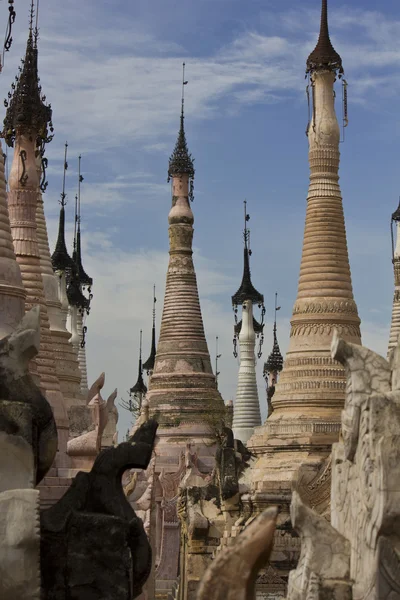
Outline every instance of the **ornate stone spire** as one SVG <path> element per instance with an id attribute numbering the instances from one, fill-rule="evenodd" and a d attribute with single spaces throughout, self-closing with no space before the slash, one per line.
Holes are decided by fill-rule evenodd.
<path id="1" fill-rule="evenodd" d="M 232 303 L 236 317 L 238 304 L 242 306 L 242 320 L 235 326 L 235 344 L 237 333 L 239 337 L 240 357 L 240 364 L 238 376 L 238 381 L 232 426 L 235 437 L 245 443 L 252 435 L 255 427 L 261 425 L 261 417 L 256 377 L 255 360 L 255 354 L 256 332 L 262 335 L 263 325 L 258 323 L 253 316 L 253 305 L 258 304 L 262 309 L 262 317 L 264 313 L 264 297 L 254 287 L 251 280 L 249 259 L 251 252 L 249 247 L 250 233 L 247 227 L 247 223 L 250 217 L 247 211 L 247 204 L 245 200 L 244 205 L 245 224 L 244 231 L 244 270 L 241 285 L 237 291 L 232 297 Z M 233 355 L 236 355 L 236 347 Z"/>
<path id="2" fill-rule="evenodd" d="M 52 407 L 57 425 L 59 437 L 59 451 L 57 457 L 57 467 L 67 467 L 66 445 L 68 436 L 68 421 L 65 405 L 56 370 L 41 268 L 37 231 L 36 215 L 39 183 L 36 161 L 39 153 L 42 154 L 43 143 L 49 140 L 47 133 L 51 115 L 50 108 L 45 106 L 40 95 L 37 71 L 37 48 L 33 41 L 31 27 L 29 35 L 24 65 L 7 110 L 4 133 L 7 143 L 14 144 L 14 154 L 9 179 L 8 203 L 10 215 L 10 221 L 16 257 L 20 267 L 23 282 L 26 292 L 26 311 L 36 305 L 40 305 L 40 317 L 41 335 L 40 348 L 36 361 L 41 386 Z"/>
<path id="3" fill-rule="evenodd" d="M 153 287 L 153 321 L 152 328 L 151 345 L 151 349 L 150 354 L 148 358 L 143 365 L 143 369 L 146 369 L 148 376 L 152 374 L 154 368 L 156 353 L 156 329 L 155 325 L 156 309 L 155 284 Z"/>
<path id="4" fill-rule="evenodd" d="M 172 207 L 169 214 L 169 226 L 170 254 L 160 334 L 153 373 L 149 381 L 149 390 L 147 396 L 151 413 L 158 415 L 160 425 L 178 423 L 201 423 L 224 411 L 223 401 L 217 390 L 204 331 L 192 254 L 193 225 L 194 219 L 189 202 L 189 180 L 194 176 L 193 161 L 188 153 L 183 125 L 185 121 L 181 112 L 181 126 L 175 150 L 170 160 L 168 173 L 172 181 Z"/>
<path id="5" fill-rule="evenodd" d="M 395 287 L 393 301 L 392 316 L 390 333 L 388 351 L 388 358 L 393 348 L 397 346 L 399 340 L 400 330 L 400 201 L 399 206 L 392 215 L 391 222 L 392 244 L 392 260 L 394 272 L 394 281 Z M 395 224 L 396 231 L 396 240 L 395 242 L 393 229 Z"/>
<path id="6" fill-rule="evenodd" d="M 316 71 L 329 70 L 343 74 L 342 60 L 340 56 L 334 49 L 329 36 L 328 19 L 328 13 L 327 0 L 322 0 L 321 17 L 320 32 L 317 44 L 314 50 L 312 51 L 307 60 L 307 73 L 312 73 Z"/>

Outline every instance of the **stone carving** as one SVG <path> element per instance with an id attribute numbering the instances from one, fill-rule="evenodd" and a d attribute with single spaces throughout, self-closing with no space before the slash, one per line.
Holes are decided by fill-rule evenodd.
<path id="1" fill-rule="evenodd" d="M 272 549 L 277 513 L 277 508 L 269 508 L 258 516 L 237 538 L 233 545 L 224 548 L 211 563 L 201 581 L 198 591 L 197 600 L 252 600 L 255 596 L 255 584 L 258 572 L 267 562 Z"/>
<path id="2" fill-rule="evenodd" d="M 319 515 L 303 503 L 298 493 L 294 490 L 291 505 L 291 519 L 294 529 L 301 537 L 301 552 L 297 569 L 290 572 L 287 600 L 310 600 L 320 598 L 335 598 L 335 600 L 351 600 L 351 589 L 348 581 L 350 565 L 350 543 L 332 527 L 325 518 Z"/>
<path id="3" fill-rule="evenodd" d="M 9 441 L 13 438 L 19 438 L 20 442 L 15 442 L 15 452 L 21 447 L 29 444 L 35 458 L 33 480 L 30 484 L 13 486 L 10 476 L 20 478 L 22 464 L 15 470 L 15 465 L 11 466 L 8 454 L 0 453 L 1 480 L 9 489 L 15 487 L 32 487 L 40 482 L 53 463 L 57 449 L 57 434 L 54 417 L 49 404 L 40 391 L 34 384 L 29 371 L 29 361 L 38 353 L 40 340 L 40 307 L 33 307 L 24 317 L 15 331 L 0 341 L 0 389 L 1 413 L 0 426 L 3 433 Z"/>
<path id="4" fill-rule="evenodd" d="M 357 314 L 357 307 L 354 300 L 325 302 L 312 302 L 297 300 L 293 308 L 293 315 L 308 314 L 331 314 L 329 313 Z"/>
<path id="5" fill-rule="evenodd" d="M 110 415 L 115 409 L 114 404 L 117 394 L 116 389 L 105 402 L 100 394 L 105 382 L 105 373 L 103 372 L 94 383 L 91 387 L 88 393 L 87 402 L 87 406 L 72 406 L 69 411 L 71 427 L 71 433 L 76 435 L 68 441 L 67 450 L 69 456 L 80 457 L 84 460 L 89 460 L 89 465 L 79 464 L 79 468 L 91 467 L 90 457 L 94 457 L 100 452 L 103 434 L 108 424 Z M 113 445 L 111 440 L 109 445 Z"/>
<path id="6" fill-rule="evenodd" d="M 347 381 L 345 406 L 342 415 L 342 434 L 339 442 L 333 445 L 331 466 L 332 472 L 331 501 L 331 526 L 324 519 L 302 504 L 299 496 L 294 492 L 291 509 L 292 523 L 302 539 L 301 558 L 297 568 L 290 576 L 288 598 L 292 600 L 335 598 L 339 599 L 375 600 L 400 598 L 400 397 L 400 345 L 392 351 L 389 362 L 369 349 L 343 341 L 336 332 L 332 342 L 332 357 L 344 366 Z"/>
<path id="7" fill-rule="evenodd" d="M 151 569 L 151 549 L 142 522 L 137 516 L 124 495 L 121 480 L 123 472 L 129 468 L 146 469 L 150 463 L 157 426 L 155 420 L 150 420 L 134 433 L 129 442 L 103 450 L 96 459 L 90 473 L 78 473 L 68 491 L 58 503 L 41 513 L 41 559 L 43 600 L 66 600 L 72 598 L 79 600 L 112 598 L 116 600 L 131 600 L 139 595 Z"/>
<path id="8" fill-rule="evenodd" d="M 40 338 L 40 324 L 39 307 L 34 307 L 26 314 L 15 331 L 0 341 L 0 596 L 2 600 L 40 600 L 40 566 L 39 492 L 33 489 L 43 478 L 53 463 L 57 449 L 57 432 L 52 410 L 46 399 L 34 383 L 29 371 L 29 361 L 38 353 Z"/>

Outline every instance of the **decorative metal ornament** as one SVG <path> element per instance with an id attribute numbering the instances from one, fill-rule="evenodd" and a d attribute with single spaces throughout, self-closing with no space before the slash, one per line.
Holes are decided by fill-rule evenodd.
<path id="1" fill-rule="evenodd" d="M 48 166 L 48 160 L 46 157 L 42 156 L 41 163 L 41 167 L 42 175 L 40 185 L 40 189 L 44 194 L 46 190 L 48 185 L 48 181 L 46 179 L 46 170 Z"/>
<path id="2" fill-rule="evenodd" d="M 21 175 L 19 179 L 20 184 L 24 187 L 26 184 L 28 180 L 28 175 L 26 171 L 26 164 L 27 154 L 25 150 L 21 150 L 19 154 L 22 164 L 22 171 Z"/>
<path id="3" fill-rule="evenodd" d="M 13 41 L 12 34 L 12 27 L 15 21 L 16 16 L 16 12 L 14 8 L 14 0 L 8 0 L 9 4 L 9 14 L 4 45 L 4 51 L 8 52 L 10 49 Z"/>

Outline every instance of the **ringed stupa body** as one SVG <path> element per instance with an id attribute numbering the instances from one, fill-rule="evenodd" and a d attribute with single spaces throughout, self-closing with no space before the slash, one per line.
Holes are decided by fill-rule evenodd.
<path id="1" fill-rule="evenodd" d="M 308 130 L 310 175 L 302 255 L 297 296 L 293 309 L 289 346 L 272 401 L 273 410 L 262 427 L 257 428 L 247 446 L 259 457 L 252 469 L 252 502 L 257 511 L 277 502 L 281 508 L 275 548 L 271 561 L 286 576 L 299 549 L 296 538 L 291 535 L 289 508 L 294 485 L 304 501 L 321 513 L 329 511 L 330 489 L 330 465 L 329 458 L 332 444 L 338 439 L 341 423 L 341 411 L 344 405 L 346 380 L 343 367 L 331 358 L 330 348 L 334 329 L 344 339 L 355 344 L 361 343 L 360 321 L 353 295 L 341 193 L 339 182 L 339 151 L 340 131 L 335 109 L 334 83 L 343 73 L 341 58 L 334 49 L 329 37 L 327 14 L 327 0 L 322 0 L 321 28 L 317 46 L 307 59 L 307 71 L 309 75 L 313 101 L 313 114 Z"/>

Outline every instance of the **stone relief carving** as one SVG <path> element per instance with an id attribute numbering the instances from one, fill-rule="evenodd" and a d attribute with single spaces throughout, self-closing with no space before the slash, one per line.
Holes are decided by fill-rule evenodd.
<path id="1" fill-rule="evenodd" d="M 333 445 L 331 465 L 332 473 L 331 498 L 331 527 L 323 518 L 304 506 L 295 492 L 292 503 L 292 522 L 302 538 L 301 560 L 296 570 L 290 574 L 288 599 L 353 598 L 359 600 L 400 599 L 400 361 L 400 345 L 392 351 L 389 361 L 364 347 L 346 342 L 335 333 L 332 343 L 332 357 L 344 366 L 346 377 L 346 396 L 342 419 L 342 433 L 339 442 Z M 335 556 L 340 549 L 339 555 L 348 562 L 337 562 Z M 332 571 L 334 564 L 338 569 Z"/>
<path id="2" fill-rule="evenodd" d="M 86 407 L 71 407 L 69 412 L 71 420 L 78 413 L 78 420 L 77 424 L 78 428 L 83 429 L 83 433 L 69 440 L 67 446 L 67 453 L 71 456 L 77 456 L 86 457 L 95 456 L 100 452 L 103 434 L 109 421 L 109 417 L 115 408 L 114 404 L 117 394 L 116 389 L 105 402 L 100 394 L 105 382 L 105 372 L 101 374 L 91 387 L 88 394 Z"/>
<path id="3" fill-rule="evenodd" d="M 293 309 L 293 315 L 304 314 L 328 314 L 333 313 L 358 315 L 357 307 L 354 300 L 350 300 L 334 302 L 309 302 L 301 300 L 297 300 Z"/>
<path id="4" fill-rule="evenodd" d="M 236 539 L 233 544 L 224 548 L 211 563 L 201 580 L 197 595 L 197 600 L 252 600 L 255 596 L 255 583 L 259 571 L 267 562 L 273 546 L 274 535 L 277 513 L 277 508 L 269 508 L 258 516 Z"/>
<path id="5" fill-rule="evenodd" d="M 0 596 L 2 600 L 40 600 L 40 539 L 39 516 L 39 492 L 33 488 L 41 481 L 51 467 L 57 451 L 57 433 L 53 413 L 49 404 L 29 374 L 29 361 L 38 353 L 40 338 L 39 307 L 34 307 L 23 318 L 15 331 L 0 341 Z"/>

